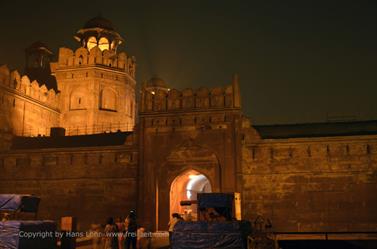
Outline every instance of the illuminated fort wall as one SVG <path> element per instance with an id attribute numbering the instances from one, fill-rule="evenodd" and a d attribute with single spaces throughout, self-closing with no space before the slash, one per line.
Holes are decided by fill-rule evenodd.
<path id="1" fill-rule="evenodd" d="M 207 177 L 214 192 L 224 191 L 233 192 L 238 189 L 236 176 L 238 171 L 239 161 L 237 157 L 239 141 L 238 131 L 241 123 L 240 98 L 238 83 L 236 78 L 233 83 L 224 87 L 177 90 L 163 91 L 165 90 L 149 91 L 150 87 L 143 88 L 141 96 L 138 131 L 139 131 L 139 149 L 140 153 L 139 166 L 139 215 L 144 223 L 157 229 L 164 230 L 169 220 L 169 198 L 171 185 L 177 177 L 193 170 Z"/>
<path id="2" fill-rule="evenodd" d="M 55 127 L 59 125 L 59 94 L 56 94 L 53 89 L 48 90 L 44 85 L 40 86 L 40 84 L 36 81 L 31 82 L 27 76 L 22 76 L 16 71 L 11 71 L 5 66 L 0 66 L 0 125 L 1 129 L 13 132 L 15 135 L 26 136 L 49 135 L 50 131 L 50 127 Z"/>
<path id="3" fill-rule="evenodd" d="M 137 189 L 137 161 L 138 155 L 133 146 L 125 145 L 121 146 L 86 148 L 79 148 L 24 150 L 12 150 L 5 153 L 0 153 L 0 193 L 6 193 L 33 194 L 41 198 L 38 214 L 39 219 L 50 219 L 60 221 L 61 216 L 73 216 L 78 218 L 78 230 L 88 230 L 92 224 L 103 224 L 108 217 L 124 217 L 131 210 L 136 209 Z"/>
<path id="4" fill-rule="evenodd" d="M 61 92 L 60 105 L 61 116 L 60 121 L 61 126 L 66 128 L 72 134 L 83 134 L 98 133 L 108 131 L 129 131 L 133 130 L 135 121 L 135 89 L 136 85 L 135 76 L 135 61 L 123 52 L 117 54 L 113 51 L 106 50 L 102 52 L 98 47 L 94 47 L 89 51 L 85 48 L 79 48 L 74 52 L 67 48 L 60 48 L 58 62 L 52 64 L 53 73 L 57 79 L 59 92 Z"/>
<path id="5" fill-rule="evenodd" d="M 230 85 L 224 87 L 177 90 L 164 88 L 164 84 L 142 88 L 138 113 L 139 123 L 133 134 L 134 139 L 122 145 L 71 148 L 11 149 L 10 131 L 17 135 L 29 136 L 48 135 L 50 127 L 63 126 L 69 135 L 99 133 L 110 131 L 131 131 L 136 118 L 135 89 L 135 60 L 123 53 L 104 51 L 95 46 L 89 51 L 85 47 L 75 50 L 60 48 L 58 62 L 51 64 L 51 71 L 56 77 L 60 93 L 56 93 L 37 82 L 30 82 L 27 76 L 22 76 L 16 71 L 11 71 L 5 66 L 0 67 L 0 184 L 0 193 L 30 193 L 42 197 L 40 217 L 58 220 L 61 216 L 72 215 L 78 217 L 81 229 L 87 229 L 91 223 L 99 223 L 109 216 L 124 216 L 130 209 L 137 208 L 141 225 L 164 230 L 169 219 L 169 196 L 171 183 L 179 176 L 193 170 L 206 176 L 214 192 L 242 192 L 243 218 L 253 220 L 258 214 L 270 219 L 274 230 L 294 232 L 371 231 L 377 226 L 377 172 L 377 135 L 372 135 L 268 139 L 263 139 L 242 114 L 240 92 L 236 76 Z"/>
<path id="6" fill-rule="evenodd" d="M 252 124 L 241 113 L 238 83 L 234 82 L 229 86 L 211 89 L 207 88 L 150 92 L 143 89 L 141 97 L 138 129 L 133 135 L 133 139 L 120 146 L 43 149 L 1 150 L 0 159 L 0 193 L 31 193 L 42 197 L 40 217 L 56 219 L 63 215 L 77 216 L 82 229 L 87 229 L 91 223 L 101 222 L 108 216 L 124 216 L 130 209 L 137 208 L 140 224 L 158 229 L 165 229 L 169 216 L 169 199 L 170 188 L 175 179 L 186 172 L 193 170 L 206 176 L 215 192 L 241 192 L 243 218 L 252 220 L 260 215 L 271 220 L 275 232 L 359 232 L 372 231 L 376 227 L 377 189 L 377 135 L 370 135 L 269 139 L 263 139 Z"/>
<path id="7" fill-rule="evenodd" d="M 74 135 L 121 131 L 130 131 L 134 128 L 136 112 L 135 92 L 136 82 L 134 78 L 136 65 L 134 59 L 129 57 L 123 52 L 117 54 L 107 50 L 103 52 L 96 47 L 89 52 L 86 48 L 80 48 L 75 51 L 65 48 L 60 48 L 58 62 L 51 63 L 52 73 L 57 77 L 59 94 L 37 81 L 30 82 L 28 76 L 22 76 L 16 71 L 10 71 L 6 65 L 0 67 L 0 123 L 3 129 L 11 130 L 15 135 L 26 136 L 49 135 L 51 127 L 65 127 L 68 135 Z"/>
<path id="8" fill-rule="evenodd" d="M 242 195 L 244 217 L 251 218 L 261 215 L 268 218 L 272 221 L 274 231 L 287 232 L 327 232 L 374 231 L 377 226 L 377 216 L 375 211 L 377 207 L 377 135 L 304 138 L 272 139 L 261 139 L 253 128 L 245 128 L 244 132 L 245 136 L 242 147 L 242 174 L 240 178 L 242 182 Z"/>

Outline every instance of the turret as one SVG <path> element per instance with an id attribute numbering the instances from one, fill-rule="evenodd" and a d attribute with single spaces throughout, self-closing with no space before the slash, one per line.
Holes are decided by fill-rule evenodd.
<path id="1" fill-rule="evenodd" d="M 58 61 L 54 65 L 54 74 L 58 81 L 58 87 L 61 94 L 61 101 L 60 105 L 61 117 L 61 126 L 67 130 L 67 134 L 73 134 L 71 131 L 76 132 L 75 134 L 87 134 L 121 130 L 122 131 L 132 131 L 135 123 L 135 93 L 136 83 L 135 79 L 136 65 L 135 58 L 117 50 L 118 46 L 125 40 L 116 32 L 112 23 L 108 20 L 99 16 L 89 20 L 75 35 L 76 40 L 80 42 L 81 46 L 74 51 L 68 48 L 60 48 Z"/>
<path id="2" fill-rule="evenodd" d="M 118 46 L 124 42 L 124 39 L 120 35 L 120 34 L 116 32 L 112 22 L 106 19 L 101 16 L 98 16 L 91 19 L 86 23 L 82 29 L 78 30 L 74 38 L 80 43 L 82 47 L 87 48 L 89 51 L 96 46 L 102 51 L 106 50 L 115 51 L 117 50 Z"/>
<path id="3" fill-rule="evenodd" d="M 35 80 L 44 84 L 45 84 L 48 89 L 52 89 L 57 90 L 57 86 L 56 79 L 51 74 L 50 64 L 53 54 L 49 48 L 43 43 L 38 41 L 32 44 L 32 45 L 25 49 L 25 74 L 29 77 L 31 81 Z"/>

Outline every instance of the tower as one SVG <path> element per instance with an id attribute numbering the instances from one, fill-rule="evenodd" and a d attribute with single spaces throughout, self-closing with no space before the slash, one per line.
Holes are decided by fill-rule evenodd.
<path id="1" fill-rule="evenodd" d="M 155 76 L 143 84 L 143 89 L 153 94 L 155 94 L 157 91 L 168 92 L 170 89 L 163 79 L 160 78 L 156 76 Z"/>
<path id="2" fill-rule="evenodd" d="M 51 74 L 50 64 L 53 54 L 49 48 L 43 43 L 39 41 L 37 41 L 25 49 L 25 73 L 31 81 L 36 80 L 41 83 L 45 84 L 48 89 L 52 89 L 57 90 L 57 86 L 56 79 Z"/>
<path id="3" fill-rule="evenodd" d="M 74 37 L 82 46 L 75 51 L 67 48 L 60 48 L 58 62 L 52 65 L 53 70 L 58 82 L 58 89 L 61 93 L 60 97 L 61 117 L 61 126 L 66 128 L 68 134 L 87 134 L 117 131 L 129 131 L 133 129 L 135 122 L 135 89 L 136 85 L 135 76 L 135 68 L 136 66 L 134 57 L 130 57 L 124 52 L 118 52 L 118 46 L 125 41 L 116 31 L 112 23 L 108 20 L 98 16 L 88 21 L 83 28 L 78 31 Z"/>

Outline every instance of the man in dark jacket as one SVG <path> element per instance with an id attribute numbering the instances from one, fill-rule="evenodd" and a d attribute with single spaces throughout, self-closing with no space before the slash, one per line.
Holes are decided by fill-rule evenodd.
<path id="1" fill-rule="evenodd" d="M 127 217 L 125 221 L 125 229 L 126 227 L 125 236 L 125 249 L 130 249 L 132 244 L 132 249 L 136 249 L 137 239 L 137 226 L 136 215 L 134 211 L 131 211 Z"/>

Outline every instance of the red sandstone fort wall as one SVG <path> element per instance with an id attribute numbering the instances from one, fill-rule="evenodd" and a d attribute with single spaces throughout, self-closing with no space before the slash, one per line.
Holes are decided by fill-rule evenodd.
<path id="1" fill-rule="evenodd" d="M 0 193 L 8 193 L 31 194 L 41 197 L 40 208 L 38 214 L 39 218 L 58 220 L 63 216 L 77 216 L 80 229 L 88 229 L 91 224 L 105 223 L 107 217 L 125 217 L 131 209 L 136 209 L 136 190 L 137 152 L 126 147 L 119 148 L 93 149 L 89 148 L 81 149 L 41 149 L 37 151 L 14 151 L 4 154 L 0 154 Z"/>
<path id="2" fill-rule="evenodd" d="M 257 139 L 244 143 L 242 151 L 242 161 L 243 211 L 246 218 L 254 219 L 259 213 L 272 221 L 274 231 L 287 232 L 309 232 L 318 231 L 322 232 L 343 231 L 374 231 L 377 226 L 377 174 L 377 136 L 350 136 L 345 137 L 294 139 L 269 139 L 265 140 Z"/>
<path id="3" fill-rule="evenodd" d="M 0 66 L 0 129 L 4 129 L 21 136 L 27 136 L 48 135 L 50 131 L 50 127 L 58 126 L 59 122 L 59 112 L 58 108 L 59 96 L 53 89 L 48 90 L 45 85 L 41 85 L 36 81 L 31 82 L 27 75 L 22 76 L 16 71 L 10 71 L 6 65 Z"/>

